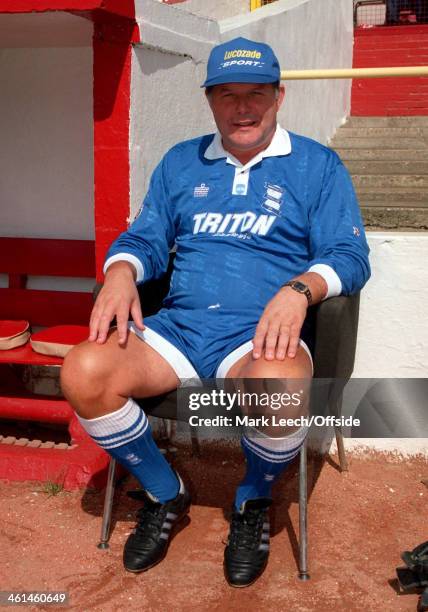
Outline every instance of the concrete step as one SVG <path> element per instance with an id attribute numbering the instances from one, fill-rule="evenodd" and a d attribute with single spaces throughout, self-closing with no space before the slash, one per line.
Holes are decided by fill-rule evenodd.
<path id="1" fill-rule="evenodd" d="M 357 127 L 407 127 L 405 126 L 415 127 L 419 126 L 428 127 L 428 116 L 418 116 L 408 117 L 410 116 L 378 117 L 374 116 L 370 117 L 351 116 L 347 121 L 340 129 L 350 127 L 354 128 Z"/>
<path id="2" fill-rule="evenodd" d="M 361 175 L 351 175 L 355 187 L 363 186 L 367 188 L 370 187 L 413 187 L 428 188 L 428 176 L 422 175 L 402 175 L 398 176 L 394 175 L 368 175 L 365 174 Z"/>
<path id="3" fill-rule="evenodd" d="M 372 201 L 359 197 L 358 199 L 360 207 L 363 208 L 374 209 L 372 208 L 387 209 L 398 209 L 409 210 L 418 209 L 425 210 L 428 215 L 428 198 L 425 202 L 407 202 L 391 200 L 385 201 Z"/>
<path id="4" fill-rule="evenodd" d="M 413 160 L 409 161 L 352 161 L 348 160 L 344 163 L 352 175 L 421 175 L 428 175 L 428 161 L 417 161 Z"/>
<path id="5" fill-rule="evenodd" d="M 386 79 L 354 79 L 352 83 L 352 97 L 351 104 L 353 115 L 338 131 L 330 146 L 335 149 L 350 171 L 361 207 L 366 226 L 370 229 L 402 229 L 415 231 L 428 229 L 428 79 L 424 77 L 394 77 Z M 354 67 L 406 65 L 426 65 L 428 61 L 428 26 L 401 26 L 394 28 L 375 28 L 371 30 L 356 30 L 354 45 Z"/>
<path id="6" fill-rule="evenodd" d="M 390 206 L 397 202 L 401 207 L 415 206 L 428 206 L 428 191 L 424 188 L 401 188 L 369 187 L 358 185 L 356 191 L 360 202 L 370 203 L 375 203 L 379 206 Z"/>
<path id="7" fill-rule="evenodd" d="M 428 229 L 428 116 L 366 117 L 352 116 L 347 123 L 339 128 L 330 145 L 339 155 L 350 172 L 357 193 L 366 229 L 400 229 L 418 231 Z"/>
<path id="8" fill-rule="evenodd" d="M 428 230 L 428 208 L 415 208 L 409 209 L 372 207 L 368 208 L 362 207 L 361 210 L 366 230 L 384 229 L 417 230 Z"/>
<path id="9" fill-rule="evenodd" d="M 346 125 L 340 128 L 340 136 L 346 138 L 381 138 L 398 140 L 402 137 L 407 139 L 411 137 L 420 138 L 428 138 L 428 127 L 417 126 L 417 127 L 408 126 L 398 127 L 385 126 L 377 127 L 362 126 L 354 127 L 349 127 Z"/>
<path id="10" fill-rule="evenodd" d="M 355 137 L 346 137 L 344 132 L 339 131 L 329 145 L 336 149 L 362 148 L 365 149 L 369 148 L 406 149 L 426 149 L 428 142 L 421 138 L 381 138 L 375 137 L 371 138 Z"/>
<path id="11" fill-rule="evenodd" d="M 333 147 L 343 161 L 354 160 L 374 160 L 378 161 L 387 160 L 398 160 L 409 161 L 413 160 L 424 161 L 428 159 L 428 151 L 424 149 L 374 149 L 376 148 L 362 149 L 357 148 L 355 149 L 350 148 L 338 149 L 337 147 Z"/>

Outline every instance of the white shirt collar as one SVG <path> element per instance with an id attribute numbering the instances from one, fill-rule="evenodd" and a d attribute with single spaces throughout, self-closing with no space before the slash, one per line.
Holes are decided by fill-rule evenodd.
<path id="1" fill-rule="evenodd" d="M 230 153 L 224 149 L 220 133 L 216 133 L 213 140 L 207 148 L 204 155 L 206 159 L 213 160 L 221 158 L 226 158 L 226 162 L 243 169 L 248 169 L 258 163 L 265 157 L 277 156 L 282 155 L 288 155 L 291 151 L 291 143 L 289 135 L 287 131 L 277 124 L 276 130 L 272 139 L 268 147 L 259 153 L 244 165 Z"/>

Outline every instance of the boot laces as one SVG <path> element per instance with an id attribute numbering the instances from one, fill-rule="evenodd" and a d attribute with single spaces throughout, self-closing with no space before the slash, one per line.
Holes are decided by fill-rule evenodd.
<path id="1" fill-rule="evenodd" d="M 166 504 L 162 504 L 154 503 L 150 501 L 146 501 L 143 507 L 137 511 L 137 523 L 135 529 L 135 533 L 140 536 L 150 537 L 154 539 L 160 534 L 166 514 Z"/>
<path id="2" fill-rule="evenodd" d="M 238 512 L 233 513 L 232 517 L 230 534 L 229 539 L 229 545 L 232 547 L 247 550 L 253 550 L 259 543 L 261 530 L 263 525 L 265 512 L 259 509 L 250 509 L 241 514 Z"/>

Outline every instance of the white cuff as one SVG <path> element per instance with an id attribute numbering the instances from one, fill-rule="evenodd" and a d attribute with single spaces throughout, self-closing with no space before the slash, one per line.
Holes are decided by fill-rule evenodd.
<path id="1" fill-rule="evenodd" d="M 342 291 L 342 285 L 341 281 L 339 277 L 335 271 L 331 266 L 324 264 L 315 264 L 308 269 L 308 272 L 314 272 L 320 275 L 325 281 L 327 285 L 327 293 L 322 300 L 340 295 Z"/>
<path id="2" fill-rule="evenodd" d="M 103 273 L 105 274 L 108 268 L 114 263 L 118 261 L 126 261 L 132 264 L 136 271 L 136 283 L 142 283 L 144 276 L 144 269 L 143 265 L 139 259 L 135 256 L 131 254 L 127 253 L 119 253 L 108 258 L 104 264 Z"/>

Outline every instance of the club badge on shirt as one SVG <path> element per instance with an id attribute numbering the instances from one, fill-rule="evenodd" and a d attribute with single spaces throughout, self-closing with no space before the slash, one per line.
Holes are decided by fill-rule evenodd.
<path id="1" fill-rule="evenodd" d="M 284 189 L 280 186 L 268 183 L 265 183 L 265 188 L 264 199 L 261 206 L 269 212 L 278 216 L 281 214 L 282 204 L 283 206 Z"/>
<path id="2" fill-rule="evenodd" d="M 243 171 L 242 168 L 236 167 L 235 169 L 235 173 L 232 188 L 232 195 L 242 196 L 246 196 L 248 192 L 250 172 L 249 169 Z"/>

